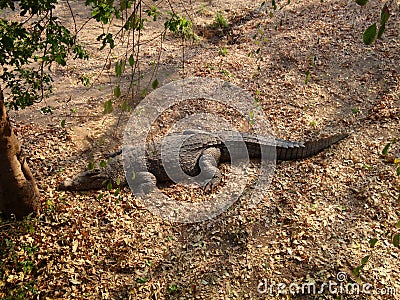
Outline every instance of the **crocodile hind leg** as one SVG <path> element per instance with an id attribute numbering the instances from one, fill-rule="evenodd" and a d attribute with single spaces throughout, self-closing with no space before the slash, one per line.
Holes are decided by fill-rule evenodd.
<path id="1" fill-rule="evenodd" d="M 133 192 L 136 196 L 142 196 L 147 194 L 153 191 L 156 187 L 156 182 L 157 182 L 156 178 L 153 174 L 149 172 L 142 171 L 140 172 L 132 172 L 131 176 L 130 177 L 127 171 L 127 178 L 129 185 Z"/>
<path id="2" fill-rule="evenodd" d="M 199 166 L 201 171 L 199 175 L 200 182 L 204 191 L 208 193 L 212 192 L 215 187 L 219 184 L 222 178 L 222 175 L 220 171 L 217 167 L 220 159 L 221 153 L 220 149 L 216 148 L 208 148 L 202 152 L 202 154 L 199 159 Z"/>

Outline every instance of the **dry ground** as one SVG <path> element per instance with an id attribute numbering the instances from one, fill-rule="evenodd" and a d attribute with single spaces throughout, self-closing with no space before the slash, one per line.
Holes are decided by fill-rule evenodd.
<path id="1" fill-rule="evenodd" d="M 128 114 L 121 114 L 117 108 L 111 115 L 102 115 L 102 104 L 110 98 L 116 83 L 126 87 L 129 78 L 115 79 L 112 68 L 101 71 L 107 63 L 107 53 L 99 51 L 95 38 L 102 28 L 94 22 L 89 22 L 80 37 L 90 51 L 91 59 L 86 62 L 75 61 L 67 68 L 55 68 L 55 93 L 45 104 L 54 107 L 54 115 L 41 115 L 42 103 L 18 113 L 10 112 L 17 134 L 23 142 L 42 195 L 43 209 L 40 216 L 21 223 L 2 223 L 0 298 L 15 299 L 20 292 L 21 298 L 61 299 L 299 299 L 400 299 L 400 252 L 390 241 L 396 231 L 395 224 L 400 220 L 399 181 L 392 158 L 400 156 L 399 144 L 392 145 L 386 158 L 380 154 L 387 143 L 400 136 L 400 34 L 399 3 L 393 1 L 389 23 L 383 39 L 370 46 L 363 45 L 361 36 L 366 24 L 378 20 L 382 1 L 373 1 L 363 8 L 351 1 L 337 0 L 310 0 L 286 6 L 272 17 L 257 11 L 259 4 L 249 1 L 214 1 L 185 4 L 186 12 L 193 18 L 200 40 L 183 45 L 181 40 L 169 34 L 163 44 L 156 38 L 164 21 L 150 23 L 142 39 L 146 41 L 141 52 L 142 90 L 151 79 L 155 62 L 160 62 L 156 76 L 161 85 L 182 77 L 196 76 L 218 77 L 238 85 L 257 97 L 277 137 L 295 140 L 305 140 L 325 134 L 346 131 L 351 133 L 349 138 L 314 157 L 305 160 L 278 163 L 267 197 L 253 209 L 248 207 L 249 196 L 245 194 L 228 210 L 212 220 L 194 224 L 171 223 L 151 214 L 126 188 L 117 196 L 112 191 L 64 192 L 55 190 L 59 182 L 84 168 L 90 160 L 117 149 Z M 260 283 L 315 283 L 318 289 L 325 282 L 341 283 L 336 277 L 339 272 L 347 273 L 345 283 L 354 281 L 373 285 L 373 289 L 396 288 L 398 295 L 350 295 L 343 292 L 308 295 L 277 295 L 276 285 L 271 293 L 259 293 Z M 218 10 L 232 23 L 232 30 L 227 34 L 211 28 Z M 372 255 L 357 279 L 352 272 L 366 255 Z M 82 21 L 89 15 L 79 2 L 71 2 Z M 108 58 L 113 66 L 124 52 L 117 48 Z M 81 76 L 87 76 L 94 84 L 90 89 L 81 84 Z M 166 194 L 183 193 L 173 185 L 165 188 Z M 59 16 L 69 21 L 68 10 L 61 7 Z M 369 240 L 376 237 L 379 241 L 373 249 L 369 246 Z M 59 126 L 62 119 L 66 119 L 66 128 Z M 310 74 L 309 83 L 305 84 L 307 70 Z M 220 113 L 218 118 L 230 118 Z M 173 3 L 178 12 L 181 6 Z M 168 5 L 161 0 L 160 7 Z"/>

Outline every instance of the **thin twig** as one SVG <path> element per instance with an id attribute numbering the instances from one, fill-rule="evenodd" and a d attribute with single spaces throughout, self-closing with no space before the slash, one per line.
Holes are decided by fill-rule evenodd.
<path id="1" fill-rule="evenodd" d="M 69 0 L 66 0 L 67 5 L 70 11 L 71 15 L 73 19 L 74 26 L 75 32 L 75 41 L 77 36 L 78 31 L 77 30 L 77 26 L 75 16 L 73 12 L 72 8 L 69 2 Z"/>

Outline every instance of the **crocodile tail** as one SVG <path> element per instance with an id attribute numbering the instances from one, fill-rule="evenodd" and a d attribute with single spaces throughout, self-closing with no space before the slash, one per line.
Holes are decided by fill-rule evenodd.
<path id="1" fill-rule="evenodd" d="M 309 157 L 314 155 L 318 153 L 324 149 L 334 144 L 347 137 L 348 137 L 348 133 L 340 133 L 324 138 L 315 141 L 311 141 L 303 143 L 296 143 L 298 142 L 287 144 L 283 147 L 278 144 L 276 149 L 277 151 L 277 160 L 288 160 L 301 159 Z"/>

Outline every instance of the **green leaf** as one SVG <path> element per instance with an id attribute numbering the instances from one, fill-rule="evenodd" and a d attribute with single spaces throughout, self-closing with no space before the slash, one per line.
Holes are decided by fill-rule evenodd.
<path id="1" fill-rule="evenodd" d="M 381 25 L 386 23 L 388 21 L 390 13 L 389 12 L 389 8 L 388 10 L 387 4 L 385 4 L 381 11 Z"/>
<path id="2" fill-rule="evenodd" d="M 376 35 L 377 31 L 377 28 L 376 23 L 374 23 L 366 29 L 363 35 L 363 40 L 364 44 L 369 45 L 371 45 L 375 40 Z"/>
<path id="3" fill-rule="evenodd" d="M 106 188 L 108 192 L 109 191 L 112 189 L 112 183 L 109 181 Z"/>
<path id="4" fill-rule="evenodd" d="M 400 241 L 400 234 L 396 234 L 393 238 L 393 244 L 395 247 L 399 247 Z"/>
<path id="5" fill-rule="evenodd" d="M 254 119 L 254 116 L 255 114 L 253 110 L 251 110 L 249 114 L 249 118 L 252 119 Z"/>
<path id="6" fill-rule="evenodd" d="M 88 76 L 84 75 L 81 77 L 81 80 L 84 86 L 86 86 L 86 87 L 90 85 L 90 80 Z"/>
<path id="7" fill-rule="evenodd" d="M 61 126 L 63 129 L 64 127 L 65 129 L 66 121 L 64 118 L 61 122 Z"/>
<path id="8" fill-rule="evenodd" d="M 120 3 L 120 10 L 122 11 L 128 9 L 126 8 L 131 8 L 131 1 L 127 0 L 121 0 Z"/>
<path id="9" fill-rule="evenodd" d="M 400 228 L 400 219 L 395 225 L 396 228 Z"/>
<path id="10" fill-rule="evenodd" d="M 139 278 L 138 277 L 137 282 L 142 284 L 147 282 L 147 278 L 145 277 L 141 278 Z"/>
<path id="11" fill-rule="evenodd" d="M 364 265 L 367 263 L 370 257 L 368 254 L 367 256 L 366 256 L 361 260 L 361 264 Z"/>
<path id="12" fill-rule="evenodd" d="M 310 71 L 308 70 L 306 71 L 306 75 L 305 84 L 307 85 L 310 79 Z"/>
<path id="13" fill-rule="evenodd" d="M 369 240 L 370 247 L 374 247 L 376 244 L 378 240 L 377 238 L 372 238 L 374 239 Z"/>
<path id="14" fill-rule="evenodd" d="M 370 170 L 371 168 L 371 166 L 367 164 L 364 164 L 361 166 L 365 169 Z"/>
<path id="15" fill-rule="evenodd" d="M 115 67 L 115 73 L 117 77 L 120 77 L 122 73 L 121 70 L 119 63 L 120 62 L 116 62 Z"/>
<path id="16" fill-rule="evenodd" d="M 133 67 L 135 62 L 133 54 L 131 54 L 128 60 L 130 66 Z"/>
<path id="17" fill-rule="evenodd" d="M 224 56 L 226 56 L 227 53 L 227 49 L 225 48 L 219 48 L 218 51 L 219 55 Z"/>
<path id="18" fill-rule="evenodd" d="M 107 164 L 107 161 L 103 160 L 101 161 L 100 162 L 100 166 L 101 168 L 105 168 Z"/>
<path id="19" fill-rule="evenodd" d="M 117 99 L 118 98 L 121 96 L 121 92 L 120 87 L 118 84 L 114 89 L 114 95 Z"/>
<path id="20" fill-rule="evenodd" d="M 151 8 L 144 11 L 146 12 L 148 16 L 152 16 L 153 17 L 153 21 L 156 21 L 159 14 L 160 15 L 162 14 L 158 11 L 156 6 L 151 5 L 150 7 Z"/>
<path id="21" fill-rule="evenodd" d="M 389 17 L 389 10 L 386 3 L 382 9 L 381 14 L 381 18 L 380 27 L 378 31 L 377 38 L 381 39 L 382 36 L 386 28 L 386 22 L 388 21 Z"/>
<path id="22" fill-rule="evenodd" d="M 116 184 L 119 186 L 121 182 L 121 179 L 118 177 L 116 181 Z"/>
<path id="23" fill-rule="evenodd" d="M 173 294 L 173 293 L 177 292 L 178 288 L 178 286 L 174 284 L 175 285 L 171 285 L 167 287 L 169 288 L 167 289 L 169 293 Z"/>
<path id="24" fill-rule="evenodd" d="M 47 106 L 42 108 L 41 107 L 41 112 L 44 114 L 53 114 L 53 111 L 51 106 Z"/>
<path id="25" fill-rule="evenodd" d="M 354 276 L 359 277 L 360 271 L 362 268 L 362 266 L 360 266 L 358 267 L 354 269 L 353 268 L 353 272 Z"/>
<path id="26" fill-rule="evenodd" d="M 157 88 L 159 84 L 158 79 L 157 81 L 157 77 L 152 83 L 152 86 L 153 90 Z"/>
<path id="27" fill-rule="evenodd" d="M 125 99 L 122 105 L 122 111 L 127 112 L 131 111 L 130 110 L 130 107 L 128 105 L 126 100 Z"/>
<path id="28" fill-rule="evenodd" d="M 126 63 L 124 60 L 120 60 L 120 61 L 116 63 L 115 68 L 115 73 L 117 77 L 121 77 L 125 67 L 125 63 Z"/>
<path id="29" fill-rule="evenodd" d="M 382 151 L 382 155 L 387 155 L 388 153 L 388 151 L 391 145 L 391 143 L 387 143 L 383 150 Z"/>
<path id="30" fill-rule="evenodd" d="M 397 168 L 396 172 L 397 176 L 400 176 L 400 166 L 398 167 Z"/>
<path id="31" fill-rule="evenodd" d="M 90 161 L 87 168 L 89 170 L 93 170 L 95 165 L 93 161 Z"/>
<path id="32" fill-rule="evenodd" d="M 355 1 L 358 5 L 363 6 L 367 4 L 369 0 L 357 0 Z"/>
<path id="33" fill-rule="evenodd" d="M 105 102 L 104 105 L 104 109 L 103 113 L 106 114 L 111 113 L 113 110 L 112 102 L 113 101 L 109 100 Z"/>
<path id="34" fill-rule="evenodd" d="M 100 49 L 101 50 L 105 48 L 107 44 L 109 44 L 111 49 L 113 49 L 115 47 L 115 43 L 113 37 L 114 36 L 110 33 L 107 34 L 107 35 L 104 33 L 100 35 L 97 38 L 98 41 L 102 41 L 102 45 Z"/>
<path id="35" fill-rule="evenodd" d="M 229 26 L 229 24 L 225 17 L 219 12 L 217 12 L 215 17 L 214 26 L 215 27 L 224 28 L 228 28 Z"/>

